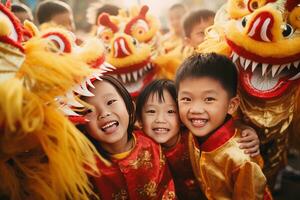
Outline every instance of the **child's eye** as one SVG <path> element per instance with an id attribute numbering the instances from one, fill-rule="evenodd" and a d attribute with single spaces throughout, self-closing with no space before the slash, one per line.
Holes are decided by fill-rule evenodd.
<path id="1" fill-rule="evenodd" d="M 185 102 L 191 101 L 191 99 L 187 97 L 184 97 L 180 99 L 180 101 Z"/>
<path id="2" fill-rule="evenodd" d="M 215 98 L 211 97 L 207 97 L 203 100 L 206 102 L 212 102 L 216 100 Z"/>
<path id="3" fill-rule="evenodd" d="M 168 110 L 168 112 L 169 114 L 176 113 L 176 110 Z"/>
<path id="4" fill-rule="evenodd" d="M 114 99 L 110 100 L 107 102 L 107 105 L 110 105 L 114 103 L 115 102 L 117 101 Z"/>
<path id="5" fill-rule="evenodd" d="M 155 110 L 146 110 L 146 113 L 155 113 Z"/>

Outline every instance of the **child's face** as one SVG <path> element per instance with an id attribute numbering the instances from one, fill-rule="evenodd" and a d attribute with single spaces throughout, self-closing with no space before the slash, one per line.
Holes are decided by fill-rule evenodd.
<path id="1" fill-rule="evenodd" d="M 127 139 L 127 132 L 129 121 L 129 115 L 124 101 L 116 90 L 109 82 L 103 81 L 97 81 L 94 85 L 96 88 L 90 91 L 96 96 L 87 98 L 86 102 L 93 106 L 92 111 L 85 116 L 89 121 L 86 126 L 88 133 L 95 139 L 101 143 L 107 144 L 126 143 Z"/>
<path id="2" fill-rule="evenodd" d="M 185 9 L 180 7 L 179 8 L 175 8 L 169 11 L 168 16 L 170 26 L 176 34 L 181 34 L 182 32 L 181 24 L 181 20 L 185 13 Z"/>
<path id="3" fill-rule="evenodd" d="M 203 42 L 205 35 L 205 29 L 213 24 L 213 18 L 209 18 L 208 20 L 202 20 L 193 27 L 191 31 L 190 36 L 186 38 L 187 41 L 191 46 L 196 47 L 201 43 Z"/>
<path id="4" fill-rule="evenodd" d="M 58 25 L 60 25 L 64 27 L 68 30 L 70 31 L 74 31 L 75 29 L 74 21 L 73 19 L 73 15 L 69 12 L 62 12 L 64 13 L 60 13 L 53 16 L 51 20 L 57 24 Z"/>
<path id="5" fill-rule="evenodd" d="M 227 114 L 233 114 L 236 110 L 238 106 L 239 102 L 238 96 L 230 99 L 227 92 L 218 81 L 209 77 L 198 77 L 196 78 L 187 78 L 180 82 L 179 87 L 178 95 L 179 111 L 180 117 L 182 121 L 185 125 L 195 136 L 202 137 L 207 135 L 214 130 L 224 123 L 225 118 Z"/>
<path id="6" fill-rule="evenodd" d="M 145 104 L 142 110 L 142 124 L 144 132 L 158 143 L 168 146 L 170 146 L 176 143 L 177 137 L 179 133 L 180 125 L 176 102 L 175 102 L 170 94 L 165 89 L 163 93 L 164 101 L 159 101 L 158 93 L 151 94 Z"/>
<path id="7" fill-rule="evenodd" d="M 15 16 L 19 19 L 22 24 L 23 24 L 25 20 L 32 21 L 33 20 L 31 15 L 26 12 L 14 12 Z"/>

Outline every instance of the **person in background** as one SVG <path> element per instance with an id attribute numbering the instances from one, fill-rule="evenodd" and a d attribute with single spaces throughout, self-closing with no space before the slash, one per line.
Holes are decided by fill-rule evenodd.
<path id="1" fill-rule="evenodd" d="M 74 32 L 75 30 L 75 26 L 73 17 L 73 13 L 71 7 L 66 3 L 62 1 L 54 0 L 48 0 L 40 2 L 37 6 L 36 15 L 36 19 L 41 29 L 46 29 L 47 27 L 51 27 L 56 26 L 63 27 L 70 31 Z"/>
<path id="2" fill-rule="evenodd" d="M 120 8 L 117 6 L 112 4 L 104 3 L 106 4 L 98 3 L 92 3 L 87 10 L 87 15 L 86 13 L 87 21 L 88 23 L 92 25 L 91 31 L 90 31 L 92 36 L 95 36 L 96 34 L 97 26 L 97 22 L 98 18 L 102 13 L 106 13 L 110 15 L 117 16 L 119 12 Z"/>
<path id="3" fill-rule="evenodd" d="M 11 7 L 11 10 L 20 21 L 23 25 L 23 23 L 25 20 L 33 21 L 33 17 L 31 9 L 29 7 L 22 3 L 13 3 Z"/>
<path id="4" fill-rule="evenodd" d="M 162 146 L 162 148 L 165 154 L 174 179 L 176 195 L 177 195 L 179 199 L 189 200 L 202 199 L 206 199 L 199 189 L 197 181 L 193 173 L 192 166 L 189 158 L 188 145 L 188 131 L 180 121 L 178 111 L 177 98 L 175 85 L 173 81 L 166 79 L 160 79 L 152 82 L 141 92 L 136 102 L 137 106 L 136 116 L 144 133 Z M 246 149 L 251 156 L 255 156 L 259 154 L 259 142 L 258 137 L 254 130 L 247 126 L 241 127 L 243 130 L 244 136 L 240 142 L 241 145 L 245 145 Z"/>
<path id="5" fill-rule="evenodd" d="M 166 52 L 169 52 L 173 50 L 177 47 L 180 46 L 182 46 L 183 42 L 183 32 L 181 24 L 182 18 L 185 14 L 187 12 L 187 8 L 182 4 L 180 4 L 178 3 L 171 6 L 168 11 L 168 22 L 170 27 L 170 31 L 164 35 L 162 40 L 162 44 Z"/>
<path id="6" fill-rule="evenodd" d="M 241 138 L 242 132 L 240 128 L 235 127 L 232 115 L 235 113 L 239 105 L 239 98 L 237 94 L 238 81 L 237 70 L 233 62 L 225 56 L 212 53 L 208 54 L 196 54 L 186 59 L 177 72 L 175 84 L 178 93 L 177 95 L 180 118 L 189 131 L 188 142 L 190 157 L 194 173 L 202 190 L 209 200 L 218 199 L 272 199 L 270 192 L 268 190 L 266 179 L 262 171 L 262 160 L 261 156 L 251 157 L 242 151 L 238 142 Z"/>
<path id="7" fill-rule="evenodd" d="M 184 17 L 183 24 L 182 24 L 184 32 L 185 45 L 188 46 L 195 48 L 202 42 L 203 42 L 205 34 L 205 29 L 213 24 L 215 13 L 212 11 L 204 9 L 199 9 L 201 10 L 196 10 L 189 13 Z"/>

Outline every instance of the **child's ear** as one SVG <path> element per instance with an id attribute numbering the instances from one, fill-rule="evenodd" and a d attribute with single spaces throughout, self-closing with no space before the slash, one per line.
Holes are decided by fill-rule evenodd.
<path id="1" fill-rule="evenodd" d="M 231 98 L 229 104 L 228 111 L 227 113 L 231 115 L 236 112 L 236 111 L 238 108 L 240 103 L 240 99 L 239 96 L 234 96 L 236 97 Z"/>

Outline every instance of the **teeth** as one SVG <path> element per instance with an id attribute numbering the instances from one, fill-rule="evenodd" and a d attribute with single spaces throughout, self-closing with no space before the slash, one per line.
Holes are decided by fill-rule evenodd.
<path id="1" fill-rule="evenodd" d="M 290 62 L 288 65 L 287 63 L 287 67 L 289 70 L 291 66 Z"/>
<path id="2" fill-rule="evenodd" d="M 244 66 L 245 60 L 246 59 L 240 56 L 240 61 L 239 59 L 240 62 L 240 64 L 243 68 Z"/>
<path id="3" fill-rule="evenodd" d="M 295 80 L 300 78 L 300 72 L 294 76 L 288 80 Z"/>
<path id="4" fill-rule="evenodd" d="M 235 63 L 238 58 L 239 57 L 236 53 L 232 52 L 232 61 Z"/>
<path id="5" fill-rule="evenodd" d="M 251 60 L 246 59 L 244 69 L 246 70 L 251 63 Z"/>
<path id="6" fill-rule="evenodd" d="M 272 69 L 272 76 L 273 78 L 276 74 L 276 73 L 278 70 L 280 66 L 281 65 L 273 65 L 271 69 Z"/>
<path id="7" fill-rule="evenodd" d="M 80 85 L 77 86 L 72 90 L 79 94 L 85 96 L 86 96 L 90 97 L 95 95 L 89 91 L 86 87 L 84 83 L 82 88 Z"/>
<path id="8" fill-rule="evenodd" d="M 298 68 L 300 61 L 297 61 L 292 64 L 295 66 L 293 67 Z"/>
<path id="9" fill-rule="evenodd" d="M 122 74 L 120 75 L 123 83 L 126 83 L 126 74 Z"/>
<path id="10" fill-rule="evenodd" d="M 90 87 L 95 88 L 95 87 L 92 83 L 90 79 L 88 79 L 90 78 L 86 79 L 86 82 Z"/>
<path id="11" fill-rule="evenodd" d="M 150 70 L 152 69 L 152 65 L 150 63 L 147 65 L 147 69 Z"/>
<path id="12" fill-rule="evenodd" d="M 70 108 L 67 106 L 63 106 L 59 108 L 63 111 L 63 112 L 65 115 L 70 116 L 80 116 Z"/>
<path id="13" fill-rule="evenodd" d="M 139 69 L 139 74 L 142 78 L 143 73 L 143 69 Z"/>
<path id="14" fill-rule="evenodd" d="M 108 128 L 113 125 L 115 124 L 115 122 L 111 122 L 102 127 L 104 129 Z"/>
<path id="15" fill-rule="evenodd" d="M 253 73 L 258 64 L 257 62 L 253 61 L 252 64 L 252 71 Z"/>
<path id="16" fill-rule="evenodd" d="M 147 66 L 148 65 L 144 66 L 144 73 L 146 73 L 148 71 Z"/>
<path id="17" fill-rule="evenodd" d="M 269 64 L 263 63 L 262 66 L 262 75 L 263 77 L 266 72 L 268 65 Z"/>
<path id="18" fill-rule="evenodd" d="M 127 78 L 127 81 L 130 82 L 131 80 L 131 74 L 129 73 L 126 74 Z"/>
<path id="19" fill-rule="evenodd" d="M 134 81 L 137 81 L 138 77 L 138 72 L 136 71 L 133 72 Z"/>
<path id="20" fill-rule="evenodd" d="M 284 70 L 287 65 L 288 64 L 283 64 L 285 65 L 281 65 L 280 70 L 279 68 L 278 74 L 279 74 Z"/>

